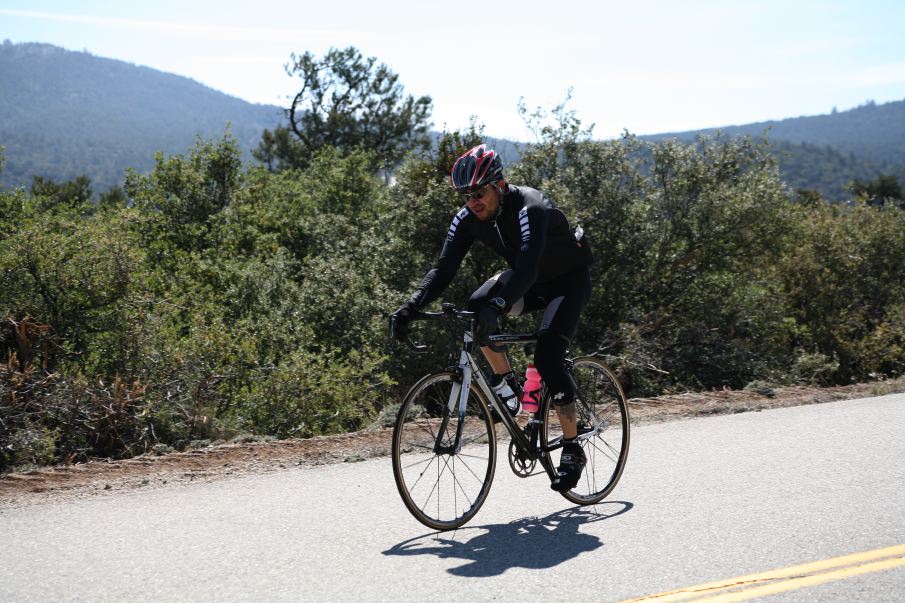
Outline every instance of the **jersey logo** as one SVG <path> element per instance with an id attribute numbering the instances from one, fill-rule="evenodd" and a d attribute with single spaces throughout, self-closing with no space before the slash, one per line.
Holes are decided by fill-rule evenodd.
<path id="1" fill-rule="evenodd" d="M 530 239 L 530 228 L 527 213 L 527 207 L 523 207 L 519 212 L 519 218 L 521 233 L 521 239 L 522 243 L 527 244 Z M 524 244 L 522 249 L 524 250 Z"/>
<path id="2" fill-rule="evenodd" d="M 448 232 L 447 240 L 451 242 L 455 235 L 458 226 L 462 219 L 463 219 L 468 215 L 469 211 L 467 207 L 463 207 L 454 217 Z"/>

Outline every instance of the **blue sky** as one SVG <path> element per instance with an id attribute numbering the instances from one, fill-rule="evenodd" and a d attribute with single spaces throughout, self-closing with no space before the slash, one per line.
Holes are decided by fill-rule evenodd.
<path id="1" fill-rule="evenodd" d="M 844 110 L 874 99 L 878 103 L 905 99 L 905 2 L 869 0 L 812 2 L 704 0 L 666 1 L 537 1 L 450 2 L 410 1 L 210 0 L 102 1 L 0 0 L 0 40 L 45 42 L 183 75 L 247 101 L 285 105 L 298 86 L 282 69 L 291 52 L 322 54 L 331 47 L 357 46 L 366 56 L 374 56 L 397 72 L 408 93 L 433 97 L 435 128 L 464 128 L 473 114 L 490 135 L 528 141 L 531 137 L 516 110 L 521 97 L 529 108 L 552 108 L 573 88 L 571 110 L 602 139 L 626 131 L 643 134 L 721 126 Z"/>

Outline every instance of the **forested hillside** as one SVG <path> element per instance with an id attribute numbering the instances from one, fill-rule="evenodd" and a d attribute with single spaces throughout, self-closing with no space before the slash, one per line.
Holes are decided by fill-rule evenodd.
<path id="1" fill-rule="evenodd" d="M 5 41 L 0 47 L 0 146 L 5 147 L 6 164 L 0 178 L 1 186 L 29 186 L 34 175 L 60 181 L 88 175 L 96 194 L 123 183 L 125 169 L 131 167 L 143 173 L 153 169 L 155 152 L 178 153 L 192 146 L 196 135 L 209 138 L 222 136 L 228 123 L 245 157 L 250 159 L 249 151 L 257 145 L 263 130 L 274 126 L 282 117 L 281 109 L 274 106 L 254 105 L 206 87 L 190 79 L 123 62 L 65 50 L 48 44 L 15 44 Z"/>
<path id="2" fill-rule="evenodd" d="M 872 101 L 850 110 L 833 112 L 825 115 L 806 116 L 746 124 L 720 127 L 719 131 L 731 136 L 743 135 L 760 136 L 767 132 L 770 139 L 822 147 L 831 147 L 845 154 L 852 153 L 864 160 L 880 165 L 886 163 L 905 166 L 905 99 L 878 105 Z M 656 140 L 671 137 L 689 139 L 701 134 L 713 135 L 718 128 L 707 129 L 677 133 L 664 133 L 651 138 Z"/>
<path id="3" fill-rule="evenodd" d="M 0 45 L 0 146 L 5 147 L 6 166 L 0 176 L 0 186 L 29 186 L 34 175 L 62 182 L 84 174 L 89 178 L 95 195 L 122 183 L 127 166 L 144 173 L 153 168 L 155 152 L 176 153 L 190 147 L 197 133 L 208 138 L 222 136 L 226 123 L 232 123 L 232 132 L 247 161 L 261 140 L 262 132 L 285 122 L 281 108 L 251 104 L 202 86 L 193 80 L 122 62 L 42 44 L 5 44 Z M 881 105 L 869 103 L 855 109 L 817 116 L 803 117 L 720 128 L 725 135 L 769 136 L 783 176 L 790 187 L 816 190 L 827 199 L 846 200 L 852 196 L 848 186 L 852 180 L 870 181 L 885 173 L 905 182 L 905 100 Z M 653 141 L 669 139 L 692 140 L 698 134 L 713 134 L 714 129 L 643 137 Z M 507 162 L 519 158 L 521 149 L 510 141 L 496 141 Z"/>
<path id="4" fill-rule="evenodd" d="M 777 159 L 783 180 L 794 190 L 805 189 L 817 191 L 827 199 L 838 201 L 851 199 L 854 195 L 851 186 L 854 181 L 871 181 L 883 174 L 895 176 L 900 182 L 905 183 L 905 165 L 896 165 L 889 162 L 871 162 L 851 152 L 845 153 L 832 147 L 802 143 L 798 144 L 782 140 L 772 140 L 770 144 L 771 152 Z"/>
<path id="5" fill-rule="evenodd" d="M 905 100 L 878 105 L 872 101 L 851 110 L 833 112 L 827 115 L 809 116 L 684 132 L 668 133 L 645 137 L 649 140 L 660 141 L 672 138 L 689 141 L 700 135 L 750 136 L 759 138 L 767 136 L 779 161 L 784 180 L 792 187 L 816 190 L 829 199 L 842 200 L 852 196 L 846 186 L 853 180 L 871 180 L 882 174 L 892 175 L 905 183 Z"/>

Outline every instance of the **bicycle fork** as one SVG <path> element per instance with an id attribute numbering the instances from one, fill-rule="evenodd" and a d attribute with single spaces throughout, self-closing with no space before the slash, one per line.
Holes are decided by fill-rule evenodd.
<path id="1" fill-rule="evenodd" d="M 443 417 L 434 447 L 434 454 L 456 454 L 460 452 L 462 444 L 461 439 L 465 418 L 468 398 L 470 391 L 472 372 L 472 368 L 467 359 L 467 354 L 463 350 L 457 372 L 457 378 L 453 382 Z M 455 436 L 451 445 L 444 446 L 442 442 L 450 417 L 458 415 L 458 420 Z"/>
<path id="2" fill-rule="evenodd" d="M 479 384 L 486 394 L 489 390 L 482 375 L 470 353 L 473 340 L 470 332 L 466 332 L 464 336 L 464 343 L 456 373 L 457 378 L 453 383 L 448 399 L 447 404 L 434 447 L 434 454 L 457 454 L 461 451 L 462 443 L 462 433 L 464 425 L 469 394 L 473 377 L 476 373 L 480 379 Z M 443 435 L 450 419 L 454 415 L 458 415 L 458 422 L 455 436 L 451 445 L 443 446 Z"/>

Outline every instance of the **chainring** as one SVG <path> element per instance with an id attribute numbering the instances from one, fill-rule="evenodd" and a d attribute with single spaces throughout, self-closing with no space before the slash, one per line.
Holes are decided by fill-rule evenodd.
<path id="1" fill-rule="evenodd" d="M 527 455 L 520 451 L 514 440 L 511 440 L 509 445 L 508 458 L 510 466 L 514 474 L 521 478 L 526 478 L 532 475 L 537 463 L 536 459 L 528 458 Z"/>

